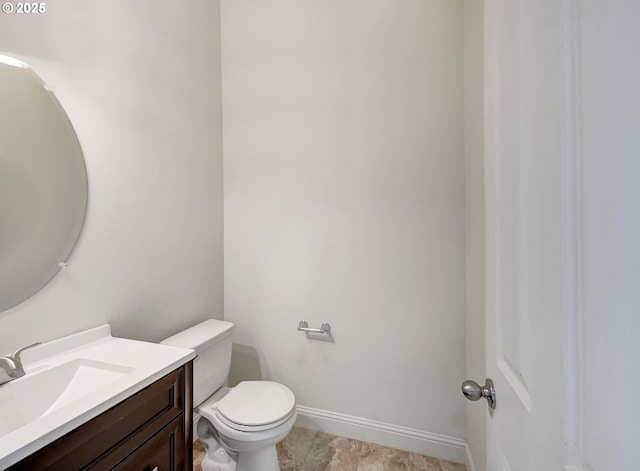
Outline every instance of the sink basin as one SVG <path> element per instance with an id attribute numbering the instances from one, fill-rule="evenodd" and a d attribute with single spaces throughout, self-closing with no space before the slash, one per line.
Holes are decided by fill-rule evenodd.
<path id="1" fill-rule="evenodd" d="M 134 368 L 120 365 L 105 363 L 84 358 L 76 359 L 37 373 L 29 374 L 0 387 L 0 416 L 2 420 L 0 424 L 0 437 L 5 435 L 31 422 L 36 419 L 72 403 L 133 371 Z"/>
<path id="2" fill-rule="evenodd" d="M 114 337 L 108 324 L 92 329 L 49 342 L 25 351 L 22 355 L 22 362 L 26 375 L 20 378 L 0 385 L 0 470 L 7 468 L 111 408 L 194 358 L 194 350 Z"/>

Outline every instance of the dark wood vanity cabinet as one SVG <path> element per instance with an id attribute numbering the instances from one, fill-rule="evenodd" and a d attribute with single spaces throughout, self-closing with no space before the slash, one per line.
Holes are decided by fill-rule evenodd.
<path id="1" fill-rule="evenodd" d="M 187 471 L 192 471 L 192 364 L 191 362 L 169 374 L 100 415 L 11 467 L 10 471 Z"/>

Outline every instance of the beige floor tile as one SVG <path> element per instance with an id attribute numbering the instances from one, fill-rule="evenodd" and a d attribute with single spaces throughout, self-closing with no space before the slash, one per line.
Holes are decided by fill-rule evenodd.
<path id="1" fill-rule="evenodd" d="M 441 463 L 442 471 L 466 471 L 467 467 L 463 464 L 455 463 L 443 460 L 441 460 Z"/>
<path id="2" fill-rule="evenodd" d="M 300 427 L 293 427 L 289 434 L 287 436 L 284 441 L 299 442 L 303 442 L 309 446 L 314 442 L 317 432 L 316 431 Z"/>
<path id="3" fill-rule="evenodd" d="M 318 446 L 329 446 L 330 443 L 337 438 L 339 438 L 337 436 L 325 433 L 326 432 L 317 431 L 315 434 L 313 441 L 313 445 Z"/>
<path id="4" fill-rule="evenodd" d="M 327 471 L 358 471 L 358 465 L 360 461 L 360 454 L 337 448 L 334 449 L 333 455 L 329 463 L 325 469 Z"/>
<path id="5" fill-rule="evenodd" d="M 202 444 L 199 440 L 196 440 L 193 445 L 193 471 L 201 471 L 201 462 L 204 456 L 205 452 L 204 446 Z"/>
<path id="6" fill-rule="evenodd" d="M 307 429 L 294 427 L 287 437 L 276 446 L 281 469 L 281 471 L 300 471 L 312 445 L 315 432 Z"/>
<path id="7" fill-rule="evenodd" d="M 381 447 L 378 451 L 365 458 L 365 462 L 382 463 L 382 471 L 441 471 L 439 460 L 432 458 L 423 456 L 400 450 L 385 447 Z"/>
<path id="8" fill-rule="evenodd" d="M 326 471 L 334 456 L 336 449 L 326 446 L 318 446 L 314 444 L 310 449 L 303 464 L 302 463 L 301 471 Z"/>
<path id="9" fill-rule="evenodd" d="M 310 430 L 298 427 L 294 427 L 290 433 L 282 442 L 277 445 L 278 458 L 280 463 L 281 471 L 467 471 L 464 465 L 454 463 L 361 441 Z M 194 444 L 194 471 L 201 471 L 200 464 L 204 455 L 204 448 L 197 440 Z"/>
<path id="10" fill-rule="evenodd" d="M 441 461 L 435 458 L 423 455 L 420 455 L 415 453 L 411 453 L 411 460 L 415 470 L 418 471 L 442 471 Z"/>

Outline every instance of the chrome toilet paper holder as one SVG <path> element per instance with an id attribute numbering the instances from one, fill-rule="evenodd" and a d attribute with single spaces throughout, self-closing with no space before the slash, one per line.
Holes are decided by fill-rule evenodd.
<path id="1" fill-rule="evenodd" d="M 310 328 L 308 323 L 305 319 L 299 322 L 297 329 L 299 331 L 311 333 L 329 334 L 331 330 L 331 327 L 329 323 L 323 323 L 320 328 Z"/>

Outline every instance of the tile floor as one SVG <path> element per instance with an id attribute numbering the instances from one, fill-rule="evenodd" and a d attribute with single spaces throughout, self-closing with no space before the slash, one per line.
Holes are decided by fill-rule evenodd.
<path id="1" fill-rule="evenodd" d="M 277 446 L 278 455 L 282 471 L 467 471 L 464 465 L 368 443 L 297 427 L 294 427 L 286 439 Z M 194 471 L 201 471 L 200 462 L 205 449 L 197 440 L 194 446 Z"/>

